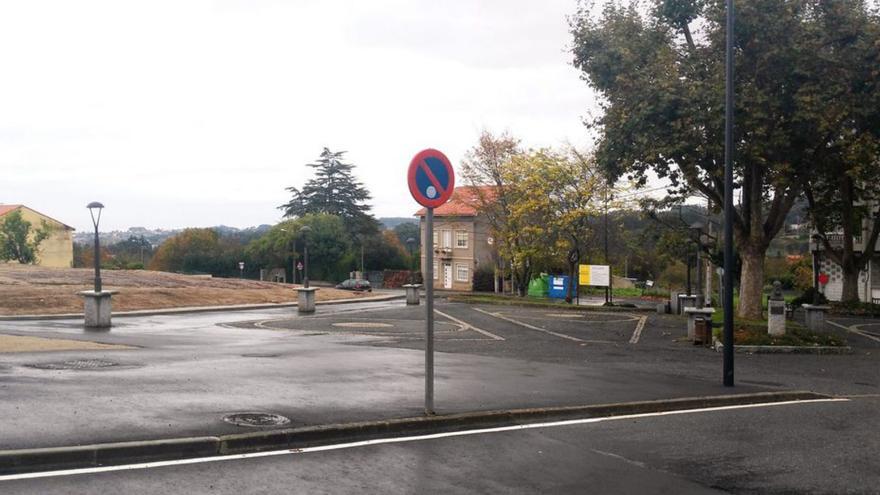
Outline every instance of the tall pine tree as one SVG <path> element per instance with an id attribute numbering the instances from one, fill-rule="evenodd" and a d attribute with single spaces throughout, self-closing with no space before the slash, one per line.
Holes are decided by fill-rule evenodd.
<path id="1" fill-rule="evenodd" d="M 292 193 L 292 199 L 278 208 L 284 211 L 284 217 L 297 218 L 309 214 L 325 213 L 340 217 L 343 221 L 347 231 L 351 236 L 361 238 L 376 234 L 378 230 L 378 222 L 369 212 L 371 207 L 367 203 L 371 196 L 362 183 L 355 179 L 352 173 L 354 165 L 342 162 L 345 151 L 333 152 L 325 147 L 318 160 L 307 165 L 315 169 L 315 177 L 309 180 L 301 190 L 295 187 L 285 189 Z"/>

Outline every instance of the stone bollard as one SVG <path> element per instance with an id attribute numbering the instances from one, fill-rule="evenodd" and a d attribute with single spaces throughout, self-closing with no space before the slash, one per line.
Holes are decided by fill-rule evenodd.
<path id="1" fill-rule="evenodd" d="M 805 323 L 808 329 L 815 331 L 819 331 L 824 329 L 825 321 L 825 312 L 831 307 L 823 305 L 819 305 L 803 304 L 802 306 L 805 311 Z"/>
<path id="2" fill-rule="evenodd" d="M 402 286 L 406 289 L 406 305 L 420 305 L 420 297 L 419 290 L 421 286 L 420 284 L 406 284 Z"/>
<path id="3" fill-rule="evenodd" d="M 674 292 L 670 292 L 670 300 L 669 305 L 671 314 L 676 315 L 681 314 L 680 307 L 680 303 L 679 296 L 682 294 Z"/>
<path id="4" fill-rule="evenodd" d="M 773 285 L 773 291 L 768 301 L 768 334 L 775 336 L 779 336 L 784 335 L 786 331 L 785 302 L 781 288 L 781 282 L 775 281 Z"/>
<path id="5" fill-rule="evenodd" d="M 684 310 L 688 308 L 698 308 L 698 296 L 696 295 L 678 294 L 679 302 L 680 314 L 684 314 Z"/>
<path id="6" fill-rule="evenodd" d="M 703 317 L 710 320 L 715 311 L 713 308 L 703 308 L 687 307 L 682 310 L 687 317 L 687 338 L 692 341 L 695 339 L 695 321 L 697 317 Z"/>
<path id="7" fill-rule="evenodd" d="M 77 293 L 84 298 L 84 326 L 87 328 L 111 328 L 112 302 L 112 295 L 118 293 L 118 291 L 104 291 L 100 292 L 90 291 L 84 291 Z"/>
<path id="8" fill-rule="evenodd" d="M 298 301 L 297 308 L 299 314 L 310 314 L 315 312 L 316 292 L 318 288 L 300 288 L 296 289 L 298 292 L 297 303 Z"/>

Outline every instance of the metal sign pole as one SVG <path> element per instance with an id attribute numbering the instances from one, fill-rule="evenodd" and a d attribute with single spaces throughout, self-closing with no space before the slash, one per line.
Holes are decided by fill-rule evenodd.
<path id="1" fill-rule="evenodd" d="M 426 334 L 425 357 L 425 414 L 434 415 L 433 385 L 434 363 L 433 365 L 434 329 L 433 298 L 433 280 L 434 276 L 433 269 L 433 208 L 427 208 L 425 236 L 423 245 L 426 253 L 425 279 L 426 299 Z"/>

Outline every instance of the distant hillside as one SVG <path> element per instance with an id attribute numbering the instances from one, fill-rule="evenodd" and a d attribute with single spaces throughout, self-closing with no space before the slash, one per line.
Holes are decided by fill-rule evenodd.
<path id="1" fill-rule="evenodd" d="M 409 223 L 414 224 L 418 224 L 418 220 L 413 217 L 384 217 L 377 220 L 383 225 L 385 229 L 392 230 L 397 226 L 401 224 Z"/>
<path id="2" fill-rule="evenodd" d="M 168 238 L 180 233 L 183 229 L 149 229 L 142 227 L 132 227 L 124 231 L 100 232 L 100 237 L 102 245 L 109 246 L 127 240 L 132 237 L 143 237 L 153 246 L 157 246 L 163 243 Z M 271 229 L 271 225 L 265 224 L 259 226 L 242 229 L 222 225 L 213 227 L 221 236 L 226 237 L 239 236 L 248 239 L 260 236 Z M 82 244 L 92 244 L 94 234 L 89 232 L 75 232 L 74 237 L 74 242 Z"/>

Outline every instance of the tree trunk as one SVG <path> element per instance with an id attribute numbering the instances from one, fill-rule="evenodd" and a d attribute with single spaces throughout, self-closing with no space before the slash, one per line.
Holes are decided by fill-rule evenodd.
<path id="1" fill-rule="evenodd" d="M 746 319 L 759 320 L 763 318 L 762 303 L 763 291 L 765 250 L 759 249 L 745 249 L 740 251 L 742 262 L 742 267 L 740 283 L 740 295 L 739 306 L 737 316 Z"/>
<path id="2" fill-rule="evenodd" d="M 843 276 L 843 285 L 841 298 L 841 302 L 859 302 L 859 275 L 860 269 L 852 253 L 848 253 L 844 252 L 842 256 L 842 261 L 841 265 Z"/>

